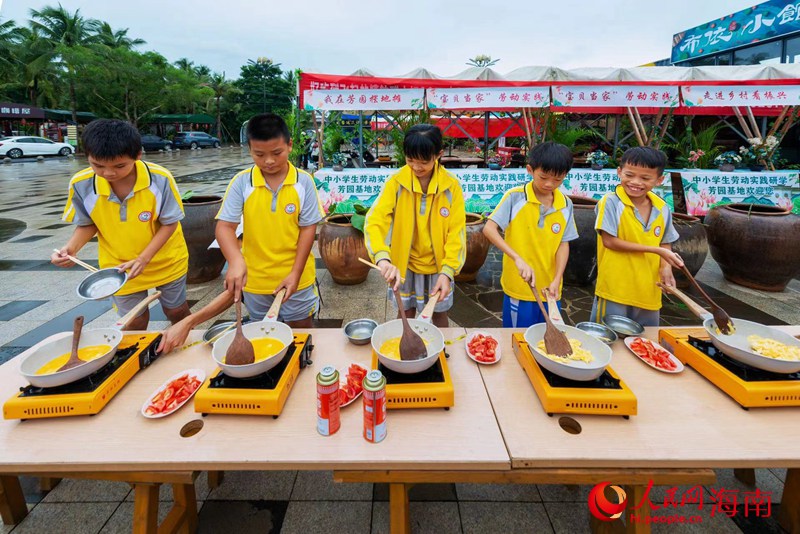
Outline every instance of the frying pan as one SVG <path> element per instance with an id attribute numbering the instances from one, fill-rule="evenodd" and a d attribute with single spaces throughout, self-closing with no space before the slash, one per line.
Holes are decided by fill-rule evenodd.
<path id="1" fill-rule="evenodd" d="M 734 319 L 734 332 L 729 335 L 724 335 L 718 332 L 712 315 L 684 293 L 676 288 L 665 286 L 660 286 L 664 290 L 680 299 L 689 309 L 704 321 L 703 326 L 715 347 L 731 358 L 749 366 L 766 371 L 781 374 L 791 374 L 800 371 L 800 361 L 789 361 L 770 358 L 759 354 L 751 350 L 747 337 L 753 335 L 771 339 L 790 346 L 800 347 L 800 341 L 792 336 L 777 329 L 757 323 L 741 319 Z"/>
<path id="2" fill-rule="evenodd" d="M 376 327 L 373 333 L 371 342 L 374 351 L 377 355 L 380 362 L 387 368 L 400 374 L 413 374 L 425 371 L 434 365 L 444 348 L 444 337 L 440 330 L 430 322 L 434 307 L 438 301 L 438 296 L 434 295 L 429 300 L 417 319 L 408 319 L 409 326 L 426 342 L 427 356 L 417 360 L 397 360 L 384 355 L 379 351 L 383 343 L 390 339 L 401 337 L 403 332 L 403 324 L 402 319 L 391 320 Z"/>
<path id="3" fill-rule="evenodd" d="M 558 328 L 566 334 L 569 339 L 575 339 L 581 342 L 582 347 L 590 352 L 595 359 L 590 363 L 568 360 L 569 363 L 564 363 L 550 359 L 538 350 L 537 344 L 543 340 L 547 324 L 541 323 L 530 326 L 526 331 L 524 335 L 525 340 L 528 344 L 535 359 L 540 366 L 557 375 L 570 380 L 581 381 L 589 381 L 594 380 L 601 376 L 611 361 L 612 353 L 611 348 L 600 340 L 577 328 L 553 321 Z"/>
<path id="4" fill-rule="evenodd" d="M 268 337 L 277 339 L 283 343 L 284 347 L 274 355 L 251 364 L 241 365 L 229 365 L 225 363 L 226 352 L 236 333 L 235 329 L 228 332 L 215 342 L 212 351 L 212 356 L 216 363 L 227 376 L 238 378 L 250 378 L 266 372 L 279 364 L 294 341 L 292 329 L 284 323 L 276 321 L 285 291 L 281 290 L 276 296 L 272 305 L 262 321 L 251 322 L 242 326 L 242 330 L 245 337 L 251 340 L 259 338 Z"/>
<path id="5" fill-rule="evenodd" d="M 121 329 L 137 316 L 153 301 L 159 298 L 161 293 L 157 291 L 141 301 L 127 314 L 116 323 L 114 328 L 105 328 L 93 329 L 82 332 L 80 337 L 79 348 L 97 345 L 109 345 L 111 349 L 99 357 L 67 370 L 37 376 L 36 372 L 52 360 L 71 351 L 72 339 L 72 333 L 58 339 L 45 343 L 36 349 L 22 360 L 20 367 L 20 373 L 32 386 L 46 388 L 55 387 L 71 383 L 86 377 L 105 366 L 114 356 L 123 337 Z"/>

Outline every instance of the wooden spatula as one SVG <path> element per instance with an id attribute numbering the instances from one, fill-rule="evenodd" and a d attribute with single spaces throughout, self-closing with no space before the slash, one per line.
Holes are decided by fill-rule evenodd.
<path id="1" fill-rule="evenodd" d="M 700 293 L 710 306 L 714 321 L 722 334 L 729 335 L 733 333 L 735 329 L 732 320 L 726 311 L 714 302 L 711 298 L 702 288 L 684 265 L 682 271 Z"/>
<path id="2" fill-rule="evenodd" d="M 229 365 L 245 365 L 255 363 L 255 354 L 253 344 L 243 335 L 242 327 L 241 300 L 236 302 L 236 329 L 234 337 L 226 352 L 225 363 Z"/>
<path id="3" fill-rule="evenodd" d="M 398 290 L 393 290 L 403 323 L 403 331 L 399 347 L 400 356 L 402 361 L 411 360 L 416 360 L 421 359 L 427 356 L 427 349 L 422 338 L 412 329 L 406 317 L 403 303 Z"/>
<path id="4" fill-rule="evenodd" d="M 77 316 L 74 321 L 72 344 L 70 357 L 68 361 L 58 369 L 58 372 L 64 371 L 86 363 L 86 362 L 78 357 L 78 350 L 81 332 L 84 321 L 84 316 Z"/>
<path id="5" fill-rule="evenodd" d="M 554 325 L 549 315 L 543 306 L 539 292 L 534 284 L 532 289 L 540 310 L 546 321 L 546 328 L 544 336 L 545 350 L 550 354 L 564 358 L 574 353 L 567 337 L 567 336 Z"/>

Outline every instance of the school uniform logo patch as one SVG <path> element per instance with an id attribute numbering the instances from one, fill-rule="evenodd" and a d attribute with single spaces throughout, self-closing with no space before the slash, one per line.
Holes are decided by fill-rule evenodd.
<path id="1" fill-rule="evenodd" d="M 443 206 L 440 210 L 440 215 L 443 217 L 448 217 L 450 213 L 448 208 L 444 207 Z"/>
<path id="2" fill-rule="evenodd" d="M 150 211 L 143 211 L 139 213 L 138 218 L 141 222 L 147 222 L 151 220 L 152 216 L 152 212 Z"/>
<path id="3" fill-rule="evenodd" d="M 661 226 L 656 226 L 654 229 L 654 234 L 656 237 L 660 237 L 662 230 Z"/>
<path id="4" fill-rule="evenodd" d="M 289 203 L 285 208 L 285 213 L 289 214 L 293 214 L 296 210 L 296 205 L 292 203 Z"/>
<path id="5" fill-rule="evenodd" d="M 561 228 L 561 227 L 560 223 L 553 223 L 551 227 L 551 230 L 554 234 L 558 234 L 560 232 Z"/>

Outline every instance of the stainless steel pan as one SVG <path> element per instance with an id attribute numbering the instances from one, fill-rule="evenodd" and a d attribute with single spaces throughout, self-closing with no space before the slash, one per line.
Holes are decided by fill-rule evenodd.
<path id="1" fill-rule="evenodd" d="M 391 320 L 376 327 L 373 333 L 371 341 L 373 349 L 377 355 L 380 362 L 387 368 L 400 374 L 413 374 L 422 372 L 433 366 L 444 349 L 444 337 L 439 328 L 433 325 L 430 321 L 435 305 L 439 299 L 434 295 L 429 300 L 417 319 L 408 319 L 409 325 L 426 342 L 427 356 L 417 360 L 397 360 L 382 354 L 380 349 L 384 342 L 393 338 L 401 337 L 403 332 L 403 324 L 402 319 Z"/>
<path id="2" fill-rule="evenodd" d="M 715 347 L 731 358 L 749 366 L 766 371 L 781 374 L 791 374 L 800 371 L 800 361 L 793 361 L 779 360 L 763 356 L 753 351 L 747 338 L 752 335 L 772 339 L 790 346 L 800 347 L 800 341 L 792 336 L 777 329 L 742 319 L 734 319 L 734 332 L 729 335 L 724 335 L 719 332 L 712 315 L 693 300 L 681 291 L 675 288 L 663 286 L 662 289 L 677 297 L 694 313 L 703 320 L 703 326 Z"/>

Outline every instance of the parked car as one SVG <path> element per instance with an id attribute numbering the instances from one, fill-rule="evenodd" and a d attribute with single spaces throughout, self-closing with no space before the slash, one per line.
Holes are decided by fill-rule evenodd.
<path id="1" fill-rule="evenodd" d="M 141 136 L 142 146 L 146 151 L 155 150 L 168 150 L 172 148 L 172 142 L 171 142 L 156 135 L 147 134 Z"/>
<path id="2" fill-rule="evenodd" d="M 173 139 L 173 146 L 176 148 L 191 148 L 212 147 L 216 148 L 220 146 L 220 140 L 217 138 L 203 132 L 177 132 Z"/>
<path id="3" fill-rule="evenodd" d="M 6 156 L 15 159 L 25 156 L 56 155 L 66 156 L 74 152 L 73 147 L 66 143 L 57 143 L 45 138 L 32 136 L 13 136 L 0 139 L 0 156 Z"/>

